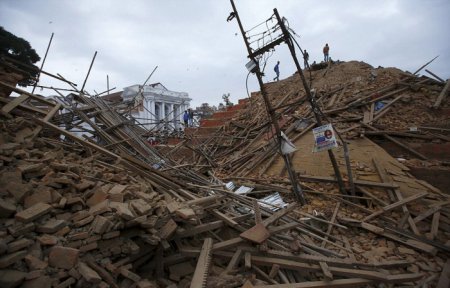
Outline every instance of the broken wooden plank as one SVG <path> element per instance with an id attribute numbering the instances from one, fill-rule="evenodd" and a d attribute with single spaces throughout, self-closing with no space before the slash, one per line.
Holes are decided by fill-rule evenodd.
<path id="1" fill-rule="evenodd" d="M 436 287 L 439 288 L 446 288 L 450 287 L 450 259 L 448 259 L 442 270 L 439 280 L 439 281 Z"/>
<path id="2" fill-rule="evenodd" d="M 319 265 L 321 269 L 325 279 L 328 281 L 334 280 L 333 279 L 333 275 L 330 270 L 326 262 L 319 262 Z"/>
<path id="3" fill-rule="evenodd" d="M 428 193 L 426 192 L 421 192 L 423 193 L 418 193 L 411 196 L 398 201 L 387 206 L 384 206 L 382 209 L 375 212 L 363 219 L 362 222 L 366 222 L 384 213 L 399 207 L 408 203 L 419 199 L 424 197 L 428 195 Z"/>
<path id="4" fill-rule="evenodd" d="M 5 105 L 3 106 L 1 110 L 6 113 L 8 113 L 25 101 L 29 98 L 29 96 L 24 94 L 22 94 L 14 99 Z"/>
<path id="5" fill-rule="evenodd" d="M 337 287 L 365 287 L 370 284 L 374 283 L 376 281 L 366 279 L 358 278 L 351 278 L 349 279 L 341 279 L 329 281 L 325 280 L 321 281 L 312 281 L 297 283 L 280 284 L 272 285 L 259 285 L 255 287 L 262 288 L 325 288 L 332 287 L 330 288 Z"/>
<path id="6" fill-rule="evenodd" d="M 269 218 L 265 219 L 262 223 L 264 226 L 268 226 L 270 225 L 277 220 L 281 218 L 285 215 L 293 210 L 297 207 L 297 203 L 290 203 L 286 208 L 278 210 L 278 211 L 272 214 Z"/>
<path id="7" fill-rule="evenodd" d="M 385 188 L 396 188 L 400 187 L 397 184 L 391 183 L 374 182 L 370 181 L 359 180 L 355 180 L 354 182 L 356 186 L 357 185 L 372 187 Z M 307 182 L 329 182 L 333 183 L 337 182 L 336 178 L 324 176 L 320 176 L 302 175 L 298 174 L 298 179 Z"/>
<path id="8" fill-rule="evenodd" d="M 237 249 L 233 256 L 229 262 L 227 266 L 223 272 L 224 274 L 228 274 L 232 272 L 236 267 L 236 266 L 239 262 L 242 254 L 242 249 Z"/>
<path id="9" fill-rule="evenodd" d="M 240 237 L 236 237 L 236 238 L 229 239 L 221 242 L 215 243 L 212 248 L 213 251 L 216 251 L 226 249 L 232 247 L 238 246 L 240 244 L 244 243 L 245 241 L 244 239 Z"/>
<path id="10" fill-rule="evenodd" d="M 417 223 L 425 219 L 431 215 L 435 213 L 441 209 L 441 206 L 435 206 L 431 208 L 420 214 L 413 219 L 414 222 Z"/>
<path id="11" fill-rule="evenodd" d="M 283 268 L 305 272 L 304 271 L 316 272 L 321 271 L 320 265 L 301 263 L 294 261 L 270 257 L 258 256 L 252 255 L 252 261 L 255 265 L 268 266 L 270 267 L 274 264 L 276 264 Z M 329 266 L 330 272 L 337 275 L 348 277 L 356 277 L 389 283 L 399 283 L 394 278 L 390 278 L 388 274 L 374 271 L 359 269 L 342 268 L 334 267 Z M 423 274 L 400 274 L 395 276 L 402 278 L 398 275 L 402 275 L 406 279 L 409 279 L 405 281 L 413 281 L 421 278 Z"/>
<path id="12" fill-rule="evenodd" d="M 211 260 L 211 254 L 213 242 L 211 238 L 205 238 L 202 248 L 196 267 L 191 283 L 190 288 L 202 288 L 206 287 L 207 277 L 209 272 L 209 268 Z"/>
<path id="13" fill-rule="evenodd" d="M 412 154 L 423 160 L 427 160 L 428 158 L 422 154 L 413 149 L 407 145 L 403 143 L 384 133 L 380 134 L 385 138 L 396 144 L 401 147 L 408 151 Z M 373 131 L 379 131 L 379 130 L 367 124 L 362 123 L 363 126 L 372 130 Z"/>
<path id="14" fill-rule="evenodd" d="M 335 210 L 334 208 L 333 214 L 330 220 L 331 223 L 334 223 L 335 220 L 340 206 L 340 202 L 339 201 L 336 205 Z M 328 239 L 329 235 L 330 235 L 334 225 L 328 224 L 328 229 L 327 227 L 326 235 L 323 237 L 326 239 Z M 326 243 L 326 241 L 322 241 L 321 246 L 321 247 L 325 247 Z"/>
<path id="15" fill-rule="evenodd" d="M 255 243 L 260 244 L 262 243 L 270 237 L 270 233 L 269 232 L 266 228 L 263 223 L 258 223 L 258 224 L 240 234 L 240 237 Z"/>
<path id="16" fill-rule="evenodd" d="M 384 229 L 371 224 L 365 223 L 363 226 L 361 222 L 360 227 L 365 229 L 376 234 L 381 235 L 385 237 L 417 250 L 428 253 L 432 255 L 436 255 L 437 251 L 435 247 L 425 243 L 413 239 L 409 239 L 405 240 L 401 237 L 397 235 L 387 231 Z"/>
<path id="17" fill-rule="evenodd" d="M 209 231 L 220 228 L 224 226 L 224 222 L 221 220 L 217 220 L 219 221 L 215 221 L 198 225 L 189 229 L 186 229 L 182 231 L 177 231 L 176 236 L 181 238 L 188 237 L 200 234 Z"/>
<path id="18" fill-rule="evenodd" d="M 437 235 L 439 226 L 440 212 L 438 211 L 436 212 L 435 212 L 432 219 L 432 223 L 430 233 L 430 238 L 433 239 L 438 236 Z"/>
<path id="19" fill-rule="evenodd" d="M 438 80 L 443 83 L 446 81 L 444 80 L 429 70 L 427 69 L 425 69 L 425 71 L 434 77 Z"/>
<path id="20" fill-rule="evenodd" d="M 444 87 L 433 106 L 433 108 L 438 108 L 443 101 L 445 101 L 445 99 L 447 95 L 450 84 L 450 79 L 447 79 L 446 83 Z"/>
<path id="21" fill-rule="evenodd" d="M 62 105 L 59 103 L 55 105 L 50 111 L 42 120 L 47 122 L 54 117 L 55 114 L 61 109 Z M 42 126 L 37 126 L 33 131 L 33 138 L 35 138 L 40 132 L 43 128 Z"/>

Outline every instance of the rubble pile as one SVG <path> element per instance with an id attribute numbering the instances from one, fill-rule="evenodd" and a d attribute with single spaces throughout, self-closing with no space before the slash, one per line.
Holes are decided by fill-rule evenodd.
<path id="1" fill-rule="evenodd" d="M 297 75 L 280 82 L 267 84 L 269 95 L 279 115 L 279 126 L 298 148 L 291 158 L 307 201 L 303 207 L 296 203 L 282 162 L 277 152 L 273 131 L 258 93 L 254 93 L 247 107 L 202 144 L 186 141 L 172 149 L 170 158 L 160 153 L 142 138 L 146 131 L 133 125 L 122 108 L 113 107 L 98 97 L 90 97 L 81 92 L 56 102 L 18 89 L 0 80 L 0 85 L 21 94 L 16 98 L 1 94 L 0 172 L 0 287 L 357 287 L 375 287 L 379 285 L 410 287 L 434 287 L 448 280 L 450 245 L 449 240 L 450 226 L 449 195 L 426 182 L 413 177 L 407 167 L 364 136 L 370 131 L 391 135 L 378 121 L 389 119 L 389 131 L 406 133 L 408 137 L 427 136 L 425 130 L 402 132 L 411 124 L 396 113 L 415 114 L 414 125 L 421 128 L 425 121 L 445 124 L 446 116 L 433 114 L 427 105 L 436 106 L 437 99 L 423 97 L 424 91 L 437 98 L 444 84 L 429 78 L 423 79 L 392 69 L 374 69 L 363 63 L 335 63 L 311 74 L 317 102 L 321 105 L 324 115 L 342 134 L 349 148 L 350 160 L 348 170 L 342 146 L 334 150 L 346 185 L 353 185 L 356 193 L 342 194 L 337 188 L 335 176 L 328 159 L 321 154 L 310 154 L 312 142 L 311 130 L 315 125 Z M 180 160 L 173 156 L 186 143 L 194 156 Z M 91 131 L 94 136 L 81 138 L 70 130 L 74 127 Z M 433 130 L 437 142 L 447 142 L 445 132 Z M 416 115 L 412 106 L 419 106 L 426 114 Z M 378 111 L 374 110 L 380 101 L 386 101 Z M 448 100 L 437 106 L 448 108 Z"/>

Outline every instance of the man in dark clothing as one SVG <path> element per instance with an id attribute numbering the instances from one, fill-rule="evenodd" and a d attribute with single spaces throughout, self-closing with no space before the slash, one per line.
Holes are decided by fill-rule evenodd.
<path id="1" fill-rule="evenodd" d="M 185 110 L 184 112 L 183 119 L 185 127 L 188 127 L 189 115 L 187 111 Z"/>
<path id="2" fill-rule="evenodd" d="M 329 48 L 328 44 L 326 44 L 323 49 L 324 59 L 325 62 L 328 62 L 329 60 Z"/>
<path id="3" fill-rule="evenodd" d="M 192 127 L 193 127 L 193 118 L 194 114 L 192 109 L 190 108 L 188 108 L 189 122 L 189 126 Z"/>
<path id="4" fill-rule="evenodd" d="M 304 68 L 306 69 L 308 66 L 309 55 L 307 51 L 308 50 L 304 50 L 303 56 L 304 60 Z"/>
<path id="5" fill-rule="evenodd" d="M 278 61 L 274 68 L 274 70 L 276 74 L 276 77 L 272 80 L 276 81 L 275 80 L 279 81 L 279 76 L 280 72 L 279 71 L 279 67 L 280 61 Z"/>

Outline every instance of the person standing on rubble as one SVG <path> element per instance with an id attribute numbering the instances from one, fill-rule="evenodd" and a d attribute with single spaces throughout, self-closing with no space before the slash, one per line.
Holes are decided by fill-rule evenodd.
<path id="1" fill-rule="evenodd" d="M 329 47 L 327 42 L 323 49 L 324 59 L 325 62 L 328 62 L 329 60 Z"/>
<path id="2" fill-rule="evenodd" d="M 187 110 L 184 111 L 183 119 L 185 127 L 188 127 L 189 115 Z"/>
<path id="3" fill-rule="evenodd" d="M 193 112 L 191 108 L 188 108 L 189 122 L 189 126 L 192 127 L 193 127 Z"/>
<path id="4" fill-rule="evenodd" d="M 308 66 L 309 55 L 307 51 L 308 50 L 304 50 L 303 56 L 304 60 L 304 68 L 306 69 Z"/>
<path id="5" fill-rule="evenodd" d="M 279 71 L 279 67 L 280 61 L 278 61 L 274 68 L 274 70 L 276 74 L 276 77 L 272 80 L 276 81 L 275 80 L 279 81 L 279 76 L 280 72 Z"/>

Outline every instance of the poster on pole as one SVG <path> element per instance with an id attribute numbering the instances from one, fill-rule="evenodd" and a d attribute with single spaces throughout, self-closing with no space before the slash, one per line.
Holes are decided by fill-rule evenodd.
<path id="1" fill-rule="evenodd" d="M 315 141 L 314 145 L 313 152 L 319 152 L 331 149 L 338 146 L 333 129 L 331 123 L 324 125 L 313 129 L 314 139 Z"/>

